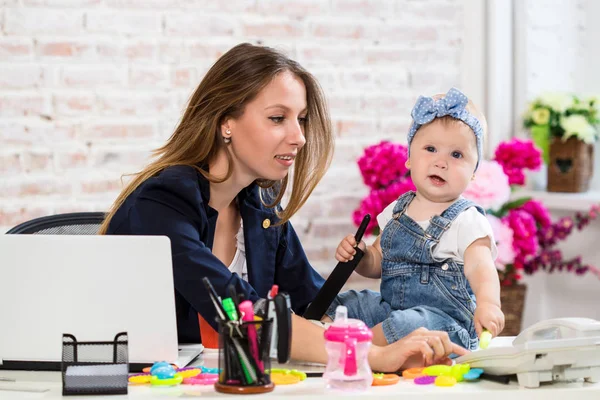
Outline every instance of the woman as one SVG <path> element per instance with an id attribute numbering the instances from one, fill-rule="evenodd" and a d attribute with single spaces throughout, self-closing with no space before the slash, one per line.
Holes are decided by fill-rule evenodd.
<path id="1" fill-rule="evenodd" d="M 227 286 L 232 284 L 252 302 L 265 298 L 273 283 L 290 296 L 293 310 L 300 315 L 323 284 L 323 279 L 310 265 L 289 219 L 304 203 L 327 169 L 333 152 L 332 129 L 323 94 L 316 80 L 298 64 L 271 48 L 242 44 L 228 51 L 210 69 L 192 96 L 182 119 L 171 138 L 156 153 L 157 158 L 133 178 L 116 200 L 99 232 L 113 234 L 166 235 L 171 239 L 176 300 L 179 342 L 200 342 L 199 315 L 214 326 L 215 311 L 201 280 L 207 276 L 220 296 L 225 295 Z M 373 346 L 370 356 L 372 368 L 382 371 L 391 371 L 416 364 L 445 360 L 450 353 L 462 354 L 466 351 L 452 344 L 444 332 L 416 331 L 403 340 L 384 347 Z M 292 358 L 316 362 L 326 362 L 322 328 L 294 314 L 292 324 Z M 291 188 L 287 205 L 284 210 L 279 204 L 290 182 Z"/>

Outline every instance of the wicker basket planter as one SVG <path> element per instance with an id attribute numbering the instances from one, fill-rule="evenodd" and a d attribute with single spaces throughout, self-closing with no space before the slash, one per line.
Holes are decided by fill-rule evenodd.
<path id="1" fill-rule="evenodd" d="M 525 301 L 526 286 L 521 284 L 510 286 L 501 286 L 501 307 L 505 317 L 505 327 L 500 336 L 517 336 L 521 330 L 522 319 Z"/>
<path id="2" fill-rule="evenodd" d="M 547 187 L 548 192 L 586 192 L 589 188 L 593 172 L 594 156 L 594 149 L 593 144 L 588 144 L 576 138 L 572 137 L 565 141 L 555 137 L 550 144 Z"/>

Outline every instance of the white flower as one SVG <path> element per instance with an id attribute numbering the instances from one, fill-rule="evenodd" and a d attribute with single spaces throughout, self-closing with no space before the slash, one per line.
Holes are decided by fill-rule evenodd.
<path id="1" fill-rule="evenodd" d="M 599 102 L 600 100 L 599 96 L 590 96 L 582 101 L 582 103 L 588 105 L 591 110 L 595 110 L 596 112 L 600 112 L 600 106 Z"/>
<path id="2" fill-rule="evenodd" d="M 587 119 L 582 115 L 573 115 L 566 117 L 561 117 L 560 122 L 560 126 L 565 130 L 564 139 L 574 136 L 587 143 L 593 143 L 595 140 L 595 135 L 596 133 L 594 127 L 588 123 Z"/>
<path id="3" fill-rule="evenodd" d="M 562 93 L 547 93 L 539 97 L 539 101 L 543 104 L 549 107 L 553 110 L 559 113 L 563 113 L 565 111 L 571 106 L 573 105 L 573 97 L 570 95 Z"/>
<path id="4" fill-rule="evenodd" d="M 532 113 L 531 117 L 533 122 L 537 125 L 545 125 L 549 123 L 550 117 L 550 111 L 546 108 L 536 108 Z"/>

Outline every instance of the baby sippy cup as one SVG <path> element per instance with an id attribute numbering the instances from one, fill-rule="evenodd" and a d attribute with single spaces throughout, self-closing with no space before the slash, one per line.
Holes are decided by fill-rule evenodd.
<path id="1" fill-rule="evenodd" d="M 373 377 L 371 369 L 368 363 L 368 354 L 371 344 L 372 332 L 361 320 L 347 319 L 347 308 L 343 306 L 337 306 L 335 320 L 325 332 L 326 348 L 328 355 L 328 361 L 324 375 L 326 383 L 326 388 L 348 391 L 364 391 L 372 384 Z"/>

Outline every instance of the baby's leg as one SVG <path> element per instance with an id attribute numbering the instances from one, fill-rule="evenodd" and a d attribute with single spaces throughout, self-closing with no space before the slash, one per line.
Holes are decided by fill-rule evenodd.
<path id="1" fill-rule="evenodd" d="M 336 297 L 328 309 L 321 322 L 330 322 L 334 319 L 337 306 L 342 305 L 347 307 L 348 311 L 348 317 L 361 320 L 370 328 L 384 321 L 388 316 L 391 309 L 389 305 L 382 299 L 380 293 L 369 290 L 359 291 L 351 290 L 340 294 Z"/>
<path id="2" fill-rule="evenodd" d="M 392 343 L 406 336 L 418 328 L 424 327 L 430 330 L 443 331 L 447 332 L 451 341 L 467 349 L 473 350 L 477 348 L 477 339 L 471 339 L 468 330 L 447 314 L 437 308 L 426 306 L 420 306 L 404 310 L 395 310 L 391 312 L 388 318 L 383 321 L 382 326 L 383 333 L 388 343 Z"/>

